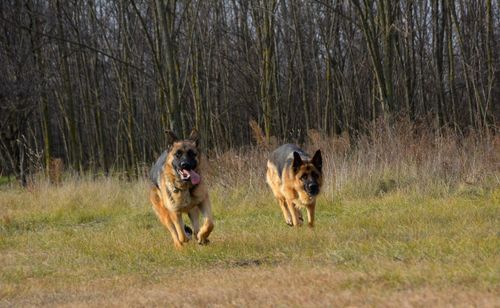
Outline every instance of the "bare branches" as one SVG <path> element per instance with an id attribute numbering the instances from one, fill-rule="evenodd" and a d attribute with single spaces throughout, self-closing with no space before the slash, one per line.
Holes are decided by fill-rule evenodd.
<path id="1" fill-rule="evenodd" d="M 251 133 L 261 126 L 265 142 L 303 142 L 309 128 L 325 134 L 357 133 L 367 129 L 366 123 L 384 117 L 388 125 L 395 116 L 425 122 L 437 131 L 448 127 L 461 131 L 476 129 L 484 133 L 497 132 L 500 107 L 496 100 L 500 95 L 500 54 L 497 50 L 499 38 L 500 8 L 494 0 L 475 1 L 427 0 L 422 1 L 356 0 L 273 1 L 253 0 L 206 1 L 198 0 L 116 1 L 4 0 L 0 6 L 0 151 L 0 167 L 10 173 L 31 170 L 15 142 L 22 136 L 27 148 L 42 154 L 46 172 L 52 158 L 61 159 L 75 170 L 123 170 L 127 176 L 141 176 L 148 162 L 161 152 L 165 143 L 163 132 L 167 127 L 182 135 L 195 126 L 200 130 L 203 147 L 216 153 L 256 142 Z"/>

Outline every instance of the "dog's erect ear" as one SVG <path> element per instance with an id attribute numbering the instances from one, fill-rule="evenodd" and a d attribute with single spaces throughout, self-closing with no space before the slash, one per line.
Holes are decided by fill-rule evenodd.
<path id="1" fill-rule="evenodd" d="M 320 149 L 318 149 L 315 153 L 312 159 L 312 163 L 320 172 L 322 169 L 322 158 Z"/>
<path id="2" fill-rule="evenodd" d="M 170 147 L 173 143 L 177 141 L 178 139 L 174 132 L 170 130 L 166 130 L 165 133 L 166 133 L 167 141 L 167 146 Z"/>
<path id="3" fill-rule="evenodd" d="M 188 139 L 194 142 L 197 147 L 198 147 L 199 143 L 199 134 L 197 129 L 195 128 L 193 128 L 190 134 Z"/>
<path id="4" fill-rule="evenodd" d="M 293 152 L 293 158 L 292 169 L 295 174 L 299 169 L 303 162 L 298 152 Z"/>

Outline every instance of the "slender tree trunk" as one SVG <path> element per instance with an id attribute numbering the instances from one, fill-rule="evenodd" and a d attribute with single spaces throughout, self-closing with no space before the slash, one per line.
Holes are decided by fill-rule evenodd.
<path id="1" fill-rule="evenodd" d="M 176 7 L 176 0 L 169 0 L 165 1 L 159 0 L 155 0 L 159 24 L 160 34 L 162 38 L 162 50 L 164 50 L 165 58 L 165 73 L 168 85 L 168 93 L 169 99 L 168 104 L 169 108 L 168 109 L 170 129 L 175 130 L 181 129 L 183 135 L 184 133 L 181 121 L 181 115 L 179 105 L 179 99 L 180 95 L 179 91 L 178 72 L 178 64 L 176 48 L 176 44 L 174 36 L 174 26 Z"/>
<path id="2" fill-rule="evenodd" d="M 52 135 L 51 128 L 51 120 L 47 95 L 45 88 L 41 88 L 40 99 L 41 127 L 43 140 L 43 148 L 45 175 L 48 176 L 50 172 L 51 150 Z M 39 22 L 37 16 L 32 16 L 30 22 L 30 40 L 34 61 L 37 66 L 38 78 L 42 81 L 46 81 L 46 71 L 45 60 L 42 53 L 42 48 L 37 38 L 39 30 Z M 29 9 L 33 8 L 30 0 L 26 4 Z"/>
<path id="3" fill-rule="evenodd" d="M 63 97 L 64 105 L 67 105 L 68 110 L 66 113 L 67 117 L 65 122 L 68 126 L 69 140 L 70 161 L 74 169 L 81 173 L 82 169 L 82 151 L 77 132 L 76 113 L 74 98 L 73 88 L 71 80 L 70 67 L 68 60 L 69 53 L 65 42 L 59 42 L 59 52 L 61 64 L 63 91 Z M 63 22 L 63 12 L 60 0 L 55 0 L 55 2 L 57 13 L 57 22 L 59 35 L 65 38 L 65 34 Z"/>

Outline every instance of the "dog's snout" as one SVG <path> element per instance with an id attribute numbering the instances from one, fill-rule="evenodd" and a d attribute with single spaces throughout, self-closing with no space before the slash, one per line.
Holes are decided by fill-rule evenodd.
<path id="1" fill-rule="evenodd" d="M 308 188 L 311 190 L 317 190 L 319 186 L 318 185 L 317 183 L 309 183 Z"/>
<path id="2" fill-rule="evenodd" d="M 182 169 L 188 169 L 190 168 L 190 164 L 188 162 L 184 161 L 180 163 L 180 165 Z"/>
<path id="3" fill-rule="evenodd" d="M 314 195 L 318 194 L 319 192 L 319 187 L 318 183 L 313 182 L 306 184 L 306 192 L 307 190 L 309 194 Z"/>

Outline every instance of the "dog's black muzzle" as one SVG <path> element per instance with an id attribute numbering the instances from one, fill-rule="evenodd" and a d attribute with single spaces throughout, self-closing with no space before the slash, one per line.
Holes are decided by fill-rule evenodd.
<path id="1" fill-rule="evenodd" d="M 307 193 L 311 196 L 315 196 L 319 194 L 320 188 L 317 182 L 311 182 L 309 183 L 304 184 L 304 188 Z"/>
<path id="2" fill-rule="evenodd" d="M 179 165 L 180 165 L 180 169 L 188 170 L 192 170 L 196 168 L 196 162 L 185 161 L 181 161 Z"/>
<path id="3" fill-rule="evenodd" d="M 176 170 L 192 170 L 196 168 L 197 164 L 195 160 L 189 159 L 180 159 L 178 160 L 174 160 L 173 165 Z"/>
<path id="4" fill-rule="evenodd" d="M 199 181 L 199 175 L 193 170 L 195 169 L 197 165 L 196 160 L 187 157 L 185 158 L 183 157 L 181 158 L 173 161 L 173 166 L 176 171 L 180 177 L 182 181 L 187 182 L 191 181 L 193 184 L 197 184 Z M 195 178 L 191 178 L 194 174 Z"/>

